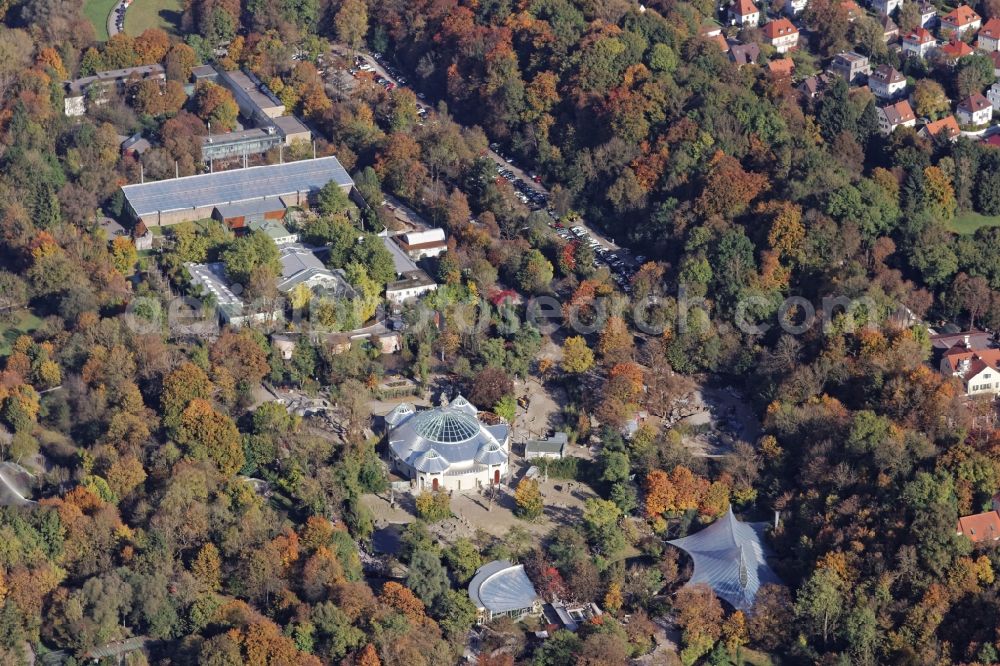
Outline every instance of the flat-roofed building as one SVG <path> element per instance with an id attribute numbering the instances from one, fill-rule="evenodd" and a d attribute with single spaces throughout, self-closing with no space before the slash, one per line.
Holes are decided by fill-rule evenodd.
<path id="1" fill-rule="evenodd" d="M 280 220 L 284 218 L 287 210 L 286 206 L 282 199 L 278 197 L 261 200 L 242 202 L 217 206 L 213 211 L 212 218 L 221 222 L 233 231 L 239 231 L 251 228 L 253 224 L 267 220 Z"/>
<path id="2" fill-rule="evenodd" d="M 169 225 L 211 217 L 217 207 L 242 203 L 273 201 L 276 205 L 278 200 L 285 206 L 308 206 L 310 198 L 329 182 L 336 182 L 347 194 L 353 188 L 353 180 L 335 156 L 190 176 L 140 184 L 122 186 L 128 212 L 134 220 L 143 222 L 149 227 Z"/>
<path id="3" fill-rule="evenodd" d="M 273 119 L 284 115 L 286 110 L 280 100 L 254 75 L 237 69 L 236 71 L 219 71 L 218 82 L 231 91 L 242 115 L 259 123 L 266 118 Z"/>
<path id="4" fill-rule="evenodd" d="M 560 459 L 564 457 L 566 447 L 568 443 L 568 435 L 564 432 L 557 432 L 553 436 L 543 440 L 530 440 L 525 443 L 525 459 L 530 460 L 541 458 L 551 458 Z"/>
<path id="5" fill-rule="evenodd" d="M 260 323 L 277 321 L 283 315 L 280 309 L 262 311 L 254 309 L 235 293 L 226 274 L 224 264 L 219 262 L 204 264 L 187 263 L 185 265 L 191 278 L 191 283 L 199 287 L 204 295 L 212 297 L 217 314 L 223 323 L 238 327 L 250 323 Z"/>
<path id="6" fill-rule="evenodd" d="M 120 91 L 129 79 L 150 79 L 165 80 L 164 68 L 158 64 L 97 72 L 93 75 L 70 81 L 64 82 L 65 95 L 64 100 L 64 114 L 68 116 L 81 116 L 85 114 L 88 99 L 91 104 L 98 105 L 107 102 L 107 92 L 113 88 Z"/>
<path id="7" fill-rule="evenodd" d="M 201 149 L 203 161 L 207 162 L 234 157 L 263 153 L 282 144 L 285 139 L 272 127 L 266 128 L 253 128 L 219 134 L 201 136 Z"/>

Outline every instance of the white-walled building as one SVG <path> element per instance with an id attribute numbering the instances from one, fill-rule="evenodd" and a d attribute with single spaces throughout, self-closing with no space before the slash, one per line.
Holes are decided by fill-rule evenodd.
<path id="1" fill-rule="evenodd" d="M 887 135 L 891 134 L 897 127 L 914 127 L 916 123 L 915 115 L 908 101 L 904 100 L 877 110 L 879 130 L 882 134 Z"/>
<path id="2" fill-rule="evenodd" d="M 907 79 L 900 72 L 890 65 L 884 64 L 877 66 L 868 79 L 868 84 L 870 89 L 875 96 L 883 100 L 891 100 L 904 95 L 907 85 Z"/>
<path id="3" fill-rule="evenodd" d="M 992 120 L 993 112 L 993 106 L 987 98 L 979 93 L 974 93 L 959 103 L 957 109 L 956 115 L 960 125 L 981 126 L 988 124 Z"/>
<path id="4" fill-rule="evenodd" d="M 962 345 L 957 345 L 945 353 L 942 358 L 940 370 L 946 376 L 953 376 L 959 379 L 967 396 L 988 395 L 997 395 L 1000 391 L 1000 349 L 982 349 L 974 350 Z"/>
<path id="5" fill-rule="evenodd" d="M 994 109 L 1000 108 L 1000 83 L 995 83 L 987 90 L 986 97 Z"/>
<path id="6" fill-rule="evenodd" d="M 766 42 L 774 47 L 778 53 L 785 53 L 795 48 L 797 45 L 799 37 L 799 30 L 786 18 L 780 18 L 766 23 L 762 29 Z"/>
<path id="7" fill-rule="evenodd" d="M 991 52 L 1000 51 L 1000 18 L 995 17 L 989 19 L 982 27 L 977 36 L 977 48 L 982 51 Z"/>
<path id="8" fill-rule="evenodd" d="M 734 25 L 743 26 L 755 27 L 759 24 L 760 16 L 760 12 L 758 8 L 752 0 L 737 0 L 729 9 L 730 19 Z"/>
<path id="9" fill-rule="evenodd" d="M 501 421 L 490 424 L 481 419 L 478 410 L 460 395 L 449 403 L 444 399 L 439 407 L 417 412 L 410 403 L 401 403 L 386 416 L 387 437 L 392 469 L 401 476 L 410 480 L 415 491 L 431 490 L 468 491 L 505 483 L 507 477 L 510 440 L 510 425 Z"/>
<path id="10" fill-rule="evenodd" d="M 427 257 L 434 257 L 438 256 L 447 250 L 446 234 L 442 228 L 434 228 L 422 231 L 408 232 L 395 237 L 396 240 L 402 248 L 412 259 L 417 260 Z"/>
<path id="11" fill-rule="evenodd" d="M 982 24 L 982 19 L 972 8 L 967 5 L 960 5 L 950 12 L 941 18 L 941 31 L 943 35 L 948 33 L 959 36 L 968 31 L 974 31 L 979 29 Z"/>
<path id="12" fill-rule="evenodd" d="M 909 55 L 921 58 L 925 57 L 930 51 L 936 48 L 937 42 L 931 33 L 926 28 L 917 28 L 904 36 L 902 40 L 902 51 L 904 55 Z"/>

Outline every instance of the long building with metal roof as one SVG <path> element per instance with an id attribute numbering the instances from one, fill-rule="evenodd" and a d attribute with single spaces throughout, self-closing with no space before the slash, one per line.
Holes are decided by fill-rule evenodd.
<path id="1" fill-rule="evenodd" d="M 147 227 L 171 225 L 181 222 L 209 218 L 216 207 L 243 202 L 258 202 L 281 197 L 287 205 L 307 206 L 309 198 L 330 182 L 335 182 L 346 192 L 350 192 L 354 182 L 335 156 L 183 177 L 122 187 L 129 213 L 137 222 L 142 221 Z"/>

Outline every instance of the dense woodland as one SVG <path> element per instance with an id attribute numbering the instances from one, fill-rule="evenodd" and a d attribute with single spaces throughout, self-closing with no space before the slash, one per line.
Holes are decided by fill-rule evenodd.
<path id="1" fill-rule="evenodd" d="M 955 387 L 925 364 L 930 350 L 925 329 L 898 317 L 903 307 L 918 318 L 1000 326 L 1000 227 L 957 236 L 948 225 L 958 211 L 1000 214 L 1000 152 L 966 141 L 935 143 L 903 129 L 884 139 L 876 132 L 873 100 L 836 82 L 815 101 L 756 67 L 738 68 L 698 31 L 715 6 L 705 2 L 624 3 L 559 0 L 457 2 L 192 0 L 185 4 L 183 40 L 155 30 L 98 44 L 77 0 L 5 2 L 0 47 L 0 322 L 6 328 L 28 310 L 39 322 L 0 351 L 0 454 L 27 463 L 40 452 L 48 464 L 32 491 L 38 505 L 0 509 L 0 664 L 59 649 L 80 660 L 93 648 L 132 635 L 152 638 L 149 661 L 160 664 L 440 664 L 457 662 L 475 615 L 463 588 L 481 562 L 500 556 L 525 563 L 541 595 L 600 602 L 604 620 L 539 642 L 531 626 L 499 621 L 486 635 L 479 664 L 613 665 L 652 650 L 653 617 L 668 617 L 681 631 L 681 662 L 739 663 L 747 647 L 768 653 L 779 663 L 997 663 L 1000 659 L 995 547 L 978 550 L 954 534 L 957 515 L 984 510 L 1000 485 L 1000 441 L 991 404 L 966 404 Z M 538 541 L 520 527 L 503 537 L 436 541 L 428 525 L 448 515 L 447 500 L 424 498 L 399 556 L 410 572 L 399 582 L 364 578 L 358 544 L 367 547 L 374 524 L 359 498 L 386 487 L 376 439 L 367 438 L 368 398 L 386 371 L 378 354 L 361 346 L 341 355 L 303 336 L 286 362 L 258 330 L 224 331 L 214 340 L 178 335 L 156 317 L 188 286 L 183 263 L 218 258 L 261 299 L 273 298 L 274 258 L 253 239 L 235 239 L 220 227 L 183 225 L 169 231 L 165 251 L 140 256 L 124 237 L 107 243 L 95 220 L 122 216 L 121 184 L 138 181 L 140 162 L 119 152 L 120 137 L 142 130 L 155 146 L 140 158 L 147 180 L 200 171 L 199 136 L 238 120 L 232 96 L 209 84 L 184 93 L 192 66 L 210 60 L 217 45 L 228 44 L 220 66 L 255 71 L 290 109 L 323 131 L 317 150 L 338 155 L 369 202 L 391 192 L 450 233 L 450 248 L 434 268 L 443 287 L 428 300 L 445 323 L 407 332 L 403 371 L 422 382 L 441 370 L 452 372 L 478 407 L 513 413 L 512 380 L 532 374 L 569 396 L 562 415 L 572 441 L 601 444 L 598 462 L 553 466 L 553 476 L 586 482 L 598 492 L 579 520 Z M 752 614 L 734 613 L 704 589 L 677 590 L 690 574 L 690 562 L 662 540 L 694 531 L 730 505 L 764 520 L 777 508 L 784 518 L 771 540 L 784 586 L 766 589 Z M 651 258 L 632 280 L 632 300 L 655 296 L 664 335 L 634 337 L 631 305 L 585 246 L 554 237 L 544 211 L 528 212 L 482 154 L 498 141 L 550 186 L 558 215 L 578 215 Z M 763 422 L 763 437 L 710 464 L 683 448 L 681 428 L 643 428 L 627 442 L 616 431 L 639 408 L 664 417 L 697 376 L 743 388 Z M 331 247 L 329 265 L 344 269 L 364 302 L 348 315 L 302 297 L 288 306 L 337 331 L 370 319 L 390 270 L 371 236 L 356 243 L 359 215 L 372 230 L 392 217 L 331 202 L 301 233 Z M 613 312 L 593 334 L 556 333 L 562 361 L 537 360 L 543 335 L 530 325 L 511 330 L 500 310 L 483 336 L 450 324 L 497 287 L 558 296 L 588 317 L 601 297 Z M 753 317 L 773 323 L 783 297 L 864 296 L 875 329 L 852 327 L 846 316 L 796 335 L 748 335 L 728 325 L 740 301 L 756 296 Z M 362 77 L 356 91 L 324 84 L 315 63 L 332 42 L 384 52 L 438 108 L 422 123 L 411 90 L 387 91 Z M 813 0 L 807 15 L 812 39 L 794 56 L 801 72 L 821 70 L 827 56 L 851 44 L 881 62 L 893 62 L 866 20 L 852 24 L 826 0 Z M 63 117 L 63 80 L 107 69 L 158 62 L 166 67 L 167 83 L 139 82 L 79 120 Z M 327 395 L 335 401 L 341 432 L 320 432 L 273 402 L 252 409 L 262 379 Z M 918 116 L 948 114 L 941 96 L 975 88 L 984 68 L 976 55 L 950 70 L 932 61 L 922 73 Z M 541 513 L 536 487 L 526 482 L 515 495 L 525 521 Z M 678 285 L 707 307 L 678 309 Z M 270 499 L 255 494 L 247 475 L 270 483 Z"/>

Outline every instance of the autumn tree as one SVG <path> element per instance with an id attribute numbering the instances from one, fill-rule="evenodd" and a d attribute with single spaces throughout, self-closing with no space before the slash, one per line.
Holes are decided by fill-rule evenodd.
<path id="1" fill-rule="evenodd" d="M 615 363 L 630 360 L 634 344 L 633 337 L 624 320 L 620 316 L 614 315 L 609 317 L 602 330 L 600 335 L 597 349 L 598 353 L 606 363 Z"/>
<path id="2" fill-rule="evenodd" d="M 571 374 L 579 374 L 587 372 L 594 365 L 594 355 L 586 341 L 582 336 L 571 336 L 566 339 L 563 345 L 563 357 L 561 363 L 561 367 L 563 371 Z"/>
<path id="3" fill-rule="evenodd" d="M 199 118 L 208 123 L 215 126 L 212 132 L 219 133 L 235 129 L 238 113 L 238 107 L 230 91 L 219 85 L 206 80 L 198 81 L 194 94 L 194 107 Z"/>
<path id="4" fill-rule="evenodd" d="M 164 378 L 161 394 L 161 405 L 163 412 L 163 423 L 169 429 L 178 428 L 180 416 L 191 401 L 195 399 L 208 399 L 212 396 L 213 386 L 207 375 L 200 367 L 190 362 L 184 362 L 179 367 Z"/>
<path id="5" fill-rule="evenodd" d="M 710 587 L 703 584 L 685 586 L 676 594 L 674 606 L 677 611 L 677 621 L 682 630 L 682 641 L 684 646 L 681 655 L 682 663 L 692 664 L 709 651 L 722 634 L 723 610 L 721 604 Z"/>
<path id="6" fill-rule="evenodd" d="M 175 439 L 190 458 L 213 460 L 224 475 L 229 476 L 237 472 L 245 462 L 239 434 L 233 421 L 227 416 L 216 411 L 207 400 L 195 397 L 181 413 Z"/>
<path id="7" fill-rule="evenodd" d="M 334 18 L 334 23 L 338 38 L 348 46 L 353 51 L 357 51 L 362 45 L 368 30 L 368 6 L 364 0 L 345 0 L 341 5 Z"/>
<path id="8" fill-rule="evenodd" d="M 527 520 L 532 521 L 536 519 L 541 515 L 544 505 L 537 481 L 534 479 L 523 478 L 518 484 L 515 490 L 515 499 L 518 515 Z"/>

